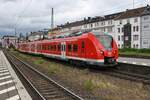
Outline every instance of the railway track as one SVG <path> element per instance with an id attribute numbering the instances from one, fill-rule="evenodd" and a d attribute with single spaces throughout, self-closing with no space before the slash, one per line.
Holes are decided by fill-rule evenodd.
<path id="1" fill-rule="evenodd" d="M 83 98 L 82 98 L 70 91 L 53 80 L 46 76 L 42 73 L 37 70 L 30 65 L 17 58 L 17 57 L 13 55 L 8 52 L 4 51 L 5 54 L 8 59 L 11 63 L 26 80 L 36 92 L 39 95 L 40 99 L 45 100 L 83 100 Z"/>
<path id="2" fill-rule="evenodd" d="M 148 76 L 135 73 L 133 73 L 129 72 L 116 69 L 113 69 L 113 70 L 105 72 L 101 72 L 103 73 L 111 76 L 117 77 L 121 79 L 124 79 L 132 81 L 141 82 L 144 84 L 150 85 L 150 77 Z"/>

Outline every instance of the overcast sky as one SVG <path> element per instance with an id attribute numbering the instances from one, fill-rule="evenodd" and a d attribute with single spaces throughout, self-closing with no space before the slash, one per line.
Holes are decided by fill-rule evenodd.
<path id="1" fill-rule="evenodd" d="M 95 16 L 99 16 L 116 12 L 125 10 L 126 9 L 133 8 L 133 1 L 131 0 L 0 0 L 0 35 L 5 34 L 14 34 L 15 27 L 18 33 L 22 32 L 23 33 L 24 33 L 32 31 L 37 31 L 46 28 L 50 28 L 51 22 L 51 10 L 52 6 L 54 9 L 55 15 L 54 13 L 55 19 L 55 25 L 65 24 L 68 20 L 69 22 L 83 19 L 84 17 Z M 135 7 L 138 7 L 146 5 L 149 1 L 150 0 L 134 0 L 135 2 Z"/>

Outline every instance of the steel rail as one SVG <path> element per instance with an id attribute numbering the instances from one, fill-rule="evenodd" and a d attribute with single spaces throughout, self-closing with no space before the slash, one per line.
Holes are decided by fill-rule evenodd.
<path id="1" fill-rule="evenodd" d="M 70 95 L 77 100 L 84 100 L 84 99 L 74 93 L 61 85 L 56 82 L 47 76 L 36 69 L 32 67 L 32 66 L 25 62 L 16 57 L 16 56 L 9 53 L 5 51 L 4 53 L 6 54 L 8 59 L 9 59 L 9 57 L 15 58 L 17 60 L 29 68 L 33 71 L 37 73 L 43 77 L 44 78 L 48 80 L 56 85 L 62 89 L 66 92 L 70 94 L 68 95 Z M 27 79 L 36 92 L 40 95 L 41 99 L 42 97 L 43 99 L 44 100 L 46 99 L 41 95 L 43 94 L 39 94 L 41 93 L 39 92 L 37 88 L 36 90 L 36 86 L 35 88 L 34 85 L 29 81 L 25 75 L 22 75 L 26 78 L 24 79 Z M 14 61 L 13 63 L 10 59 L 10 61 L 16 66 L 14 63 Z M 19 71 L 21 72 L 20 69 Z"/>

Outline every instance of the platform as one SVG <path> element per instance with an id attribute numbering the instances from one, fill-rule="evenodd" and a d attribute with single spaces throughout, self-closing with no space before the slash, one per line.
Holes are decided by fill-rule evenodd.
<path id="1" fill-rule="evenodd" d="M 28 93 L 23 85 L 19 79 L 15 72 L 12 68 L 10 64 L 2 51 L 0 51 L 0 100 L 32 100 L 30 95 Z"/>
<path id="2" fill-rule="evenodd" d="M 131 64 L 140 65 L 146 66 L 150 66 L 150 59 L 139 58 L 135 58 L 123 57 L 119 57 L 119 62 Z"/>

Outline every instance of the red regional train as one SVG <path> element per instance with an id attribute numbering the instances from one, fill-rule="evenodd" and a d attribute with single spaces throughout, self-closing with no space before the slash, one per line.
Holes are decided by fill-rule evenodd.
<path id="1" fill-rule="evenodd" d="M 77 32 L 73 33 L 68 33 L 60 35 L 54 36 L 51 39 L 47 40 L 35 41 L 31 42 L 19 43 L 18 45 L 18 49 L 19 51 L 33 54 L 38 54 L 52 58 L 57 59 L 59 59 L 76 63 L 85 64 L 95 65 L 102 66 L 113 66 L 117 65 L 118 61 L 118 50 L 117 45 L 113 38 L 109 35 L 103 33 L 97 32 Z"/>

